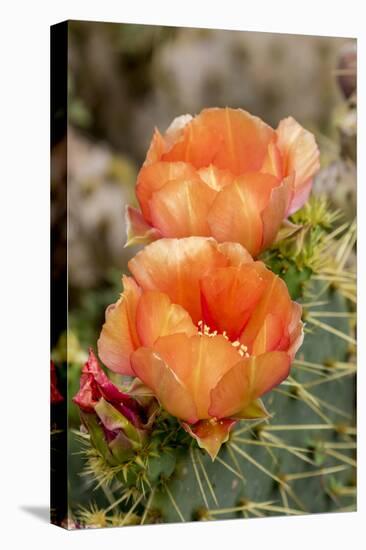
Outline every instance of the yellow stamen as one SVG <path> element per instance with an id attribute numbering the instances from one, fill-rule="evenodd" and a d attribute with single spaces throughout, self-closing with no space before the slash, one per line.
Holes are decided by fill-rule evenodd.
<path id="1" fill-rule="evenodd" d="M 249 357 L 248 348 L 238 340 L 231 342 L 228 336 L 226 331 L 223 331 L 221 335 L 228 341 L 232 344 L 232 345 L 238 352 L 241 357 Z M 198 326 L 199 328 L 198 333 L 200 336 L 204 335 L 210 337 L 214 337 L 220 335 L 217 330 L 211 331 L 210 327 L 201 320 L 198 320 Z"/>

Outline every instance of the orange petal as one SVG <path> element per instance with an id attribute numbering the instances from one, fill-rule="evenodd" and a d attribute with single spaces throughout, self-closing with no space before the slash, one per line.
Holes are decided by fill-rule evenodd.
<path id="1" fill-rule="evenodd" d="M 274 189 L 281 185 L 281 180 L 272 175 L 259 172 L 252 173 L 248 173 L 244 176 L 239 179 L 247 188 L 250 191 L 254 198 L 257 206 L 257 209 L 261 212 L 266 208 L 269 202 Z"/>
<path id="2" fill-rule="evenodd" d="M 288 377 L 290 366 L 290 358 L 286 352 L 278 351 L 273 351 L 254 358 L 248 358 L 251 359 L 249 367 L 250 375 L 250 383 L 252 395 L 252 400 L 262 396 L 270 391 Z"/>
<path id="3" fill-rule="evenodd" d="M 222 336 L 209 337 L 204 335 L 188 337 L 183 334 L 175 334 L 170 336 L 163 337 L 157 340 L 154 349 L 176 375 L 187 387 L 195 403 L 199 419 L 209 418 L 208 409 L 210 402 L 210 392 L 222 377 L 240 358 L 239 354 L 231 344 Z"/>
<path id="4" fill-rule="evenodd" d="M 127 204 L 125 212 L 125 218 L 127 234 L 127 240 L 125 247 L 137 244 L 147 244 L 161 237 L 161 235 L 159 231 L 148 224 L 138 210 L 128 205 Z"/>
<path id="5" fill-rule="evenodd" d="M 192 374 L 193 365 L 191 361 L 192 357 L 191 342 L 190 338 L 186 335 L 181 333 L 182 334 L 173 334 L 160 338 L 155 342 L 154 349 L 185 386 L 191 393 L 192 398 L 194 398 L 190 385 L 190 378 Z"/>
<path id="6" fill-rule="evenodd" d="M 262 249 L 264 249 L 274 242 L 284 219 L 286 218 L 293 192 L 293 176 L 290 176 L 282 181 L 282 184 L 272 189 L 269 200 L 261 215 L 263 224 L 263 236 Z"/>
<path id="7" fill-rule="evenodd" d="M 197 172 L 200 178 L 209 186 L 215 191 L 219 191 L 231 183 L 233 183 L 234 177 L 232 173 L 226 170 L 221 170 L 213 165 L 209 165 L 208 167 L 202 168 Z"/>
<path id="8" fill-rule="evenodd" d="M 159 337 L 177 333 L 183 333 L 189 336 L 196 334 L 197 330 L 188 313 L 180 306 L 172 303 L 167 295 L 163 293 L 155 291 L 145 291 L 142 295 L 137 308 L 136 321 L 137 329 L 141 342 L 142 346 L 152 346 Z"/>
<path id="9" fill-rule="evenodd" d="M 153 194 L 149 204 L 152 222 L 165 237 L 185 237 L 193 235 L 202 236 L 210 236 L 210 229 L 207 220 L 207 215 L 210 207 L 216 196 L 216 192 L 196 176 L 194 178 L 188 179 L 179 179 L 168 182 L 158 191 Z"/>
<path id="10" fill-rule="evenodd" d="M 205 109 L 201 113 L 195 120 L 209 129 L 209 131 L 221 137 L 222 143 L 218 149 L 213 162 L 218 168 L 230 170 L 234 175 L 240 175 L 246 172 L 259 170 L 263 164 L 269 142 L 274 139 L 274 130 L 258 118 L 251 115 L 247 112 L 240 109 L 220 108 Z"/>
<path id="11" fill-rule="evenodd" d="M 106 320 L 103 326 L 98 342 L 98 354 L 103 363 L 110 369 L 121 374 L 131 375 L 130 356 L 131 352 L 138 347 L 140 343 L 136 330 L 136 313 L 137 305 L 141 295 L 141 290 L 132 278 L 124 276 L 123 281 L 124 291 L 119 300 L 114 304 L 108 307 L 106 311 Z"/>
<path id="12" fill-rule="evenodd" d="M 169 126 L 166 131 L 164 136 L 167 146 L 166 151 L 170 150 L 177 142 L 183 140 L 184 136 L 184 130 L 194 118 L 190 114 L 181 115 L 176 117 Z"/>
<path id="13" fill-rule="evenodd" d="M 191 165 L 183 162 L 156 162 L 156 163 L 143 166 L 138 175 L 136 187 L 136 194 L 144 216 L 148 222 L 151 222 L 151 218 L 149 202 L 153 193 L 159 190 L 169 181 L 177 179 L 188 179 L 192 177 L 196 177 L 196 172 Z"/>
<path id="14" fill-rule="evenodd" d="M 168 295 L 172 302 L 181 305 L 190 315 L 196 325 L 201 318 L 199 279 L 218 267 L 222 267 L 228 265 L 228 260 L 218 249 L 214 240 L 201 237 L 190 237 L 182 239 L 161 239 L 147 246 L 129 262 L 129 268 L 139 285 L 146 290 L 156 290 L 164 292 Z"/>
<path id="15" fill-rule="evenodd" d="M 288 330 L 289 334 L 290 342 L 290 346 L 287 352 L 293 361 L 297 351 L 302 344 L 304 337 L 303 324 L 301 321 L 302 312 L 302 308 L 300 304 L 294 302 L 292 305 L 292 312 Z"/>
<path id="16" fill-rule="evenodd" d="M 268 313 L 253 343 L 251 354 L 256 355 L 260 355 L 268 351 L 272 351 L 277 350 L 280 343 L 282 339 L 284 331 L 284 327 L 282 323 L 281 319 L 271 313 Z"/>
<path id="17" fill-rule="evenodd" d="M 164 139 L 157 128 L 155 128 L 152 140 L 145 159 L 144 165 L 147 165 L 158 162 L 165 151 L 166 147 Z"/>
<path id="18" fill-rule="evenodd" d="M 158 354 L 150 348 L 141 347 L 131 354 L 131 363 L 134 374 L 147 386 L 153 391 L 163 408 L 167 410 L 170 414 L 188 422 L 193 423 L 198 420 L 196 408 L 193 400 L 189 392 L 183 383 Z"/>
<path id="19" fill-rule="evenodd" d="M 289 216 L 294 213 L 302 207 L 307 201 L 309 197 L 312 187 L 312 178 L 305 183 L 305 184 L 294 189 L 293 196 L 287 214 Z"/>
<path id="20" fill-rule="evenodd" d="M 199 168 L 207 166 L 212 163 L 214 157 L 221 144 L 221 136 L 214 130 L 208 128 L 196 118 L 186 124 L 182 130 L 174 135 L 175 142 L 167 152 L 163 154 L 161 160 L 173 162 L 182 161 L 192 164 L 194 167 Z"/>
<path id="21" fill-rule="evenodd" d="M 288 117 L 280 122 L 276 131 L 277 137 L 277 144 L 281 152 L 283 159 L 283 172 L 285 176 L 295 173 L 295 193 L 289 209 L 289 215 L 300 208 L 306 201 L 311 190 L 312 178 L 319 169 L 320 165 L 319 160 L 319 151 L 313 134 L 305 129 L 292 117 Z"/>
<path id="22" fill-rule="evenodd" d="M 201 279 L 201 284 L 203 319 L 212 330 L 216 330 L 220 333 L 226 332 L 231 340 L 235 340 L 239 337 L 243 330 L 255 305 L 263 292 L 265 284 L 256 269 L 254 263 L 235 267 L 220 268 L 211 274 Z"/>
<path id="23" fill-rule="evenodd" d="M 260 262 L 256 262 L 255 266 L 259 274 L 263 279 L 265 283 L 265 288 L 263 293 L 253 312 L 249 321 L 245 328 L 243 333 L 240 338 L 241 342 L 248 347 L 250 353 L 252 353 L 254 342 L 265 322 L 268 314 L 272 314 L 278 321 L 285 331 L 289 324 L 292 308 L 292 302 L 286 285 L 284 281 L 270 271 Z"/>
<path id="24" fill-rule="evenodd" d="M 250 254 L 241 244 L 232 242 L 225 242 L 217 245 L 217 249 L 228 258 L 228 265 L 236 267 L 242 264 L 253 263 L 254 260 Z"/>
<path id="25" fill-rule="evenodd" d="M 232 367 L 222 378 L 217 385 L 211 392 L 211 405 L 209 411 L 210 415 L 219 418 L 234 416 L 245 410 L 249 403 L 266 393 L 279 384 L 288 376 L 290 364 L 290 359 L 287 353 L 283 352 L 275 351 L 266 353 L 260 356 L 245 358 Z"/>
<path id="26" fill-rule="evenodd" d="M 214 461 L 220 449 L 222 444 L 228 441 L 230 431 L 236 423 L 236 421 L 231 419 L 223 419 L 221 420 L 203 420 L 194 425 L 190 425 L 186 423 L 182 423 L 182 427 L 194 438 L 197 440 L 199 446 L 208 452 L 211 457 L 212 461 Z"/>
<path id="27" fill-rule="evenodd" d="M 275 142 L 270 142 L 268 146 L 266 155 L 263 164 L 261 168 L 261 172 L 265 173 L 270 174 L 281 180 L 283 179 L 283 161 L 282 156 L 278 147 Z"/>
<path id="28" fill-rule="evenodd" d="M 263 232 L 263 226 L 257 199 L 254 192 L 250 188 L 252 181 L 252 175 L 239 178 L 233 183 L 225 187 L 217 196 L 208 214 L 208 221 L 213 235 L 219 242 L 230 241 L 240 242 L 252 255 L 256 255 L 260 250 Z M 258 174 L 259 177 L 272 177 Z"/>

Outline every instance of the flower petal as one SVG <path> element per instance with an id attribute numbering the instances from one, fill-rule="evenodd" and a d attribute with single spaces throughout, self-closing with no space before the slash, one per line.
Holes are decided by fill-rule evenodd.
<path id="1" fill-rule="evenodd" d="M 155 128 L 152 140 L 145 159 L 144 165 L 147 165 L 158 162 L 165 151 L 166 147 L 166 144 L 163 137 L 157 128 Z"/>
<path id="2" fill-rule="evenodd" d="M 205 335 L 188 337 L 182 334 L 176 334 L 158 339 L 155 345 L 154 349 L 181 381 L 189 391 L 194 401 L 199 419 L 209 418 L 208 410 L 210 402 L 210 392 L 222 377 L 241 357 L 234 347 L 222 336 L 209 337 Z"/>
<path id="3" fill-rule="evenodd" d="M 98 354 L 103 363 L 110 369 L 121 374 L 131 375 L 130 358 L 130 353 L 140 345 L 139 339 L 136 330 L 136 313 L 137 305 L 141 295 L 141 290 L 132 278 L 124 276 L 123 281 L 124 291 L 119 300 L 114 304 L 108 307 L 106 311 L 106 320 L 103 326 L 98 342 Z"/>
<path id="4" fill-rule="evenodd" d="M 176 117 L 169 126 L 166 131 L 164 137 L 167 144 L 167 151 L 177 142 L 183 139 L 184 135 L 184 128 L 194 119 L 190 114 L 181 115 Z"/>
<path id="5" fill-rule="evenodd" d="M 73 402 L 82 410 L 86 412 L 90 413 L 94 411 L 94 407 L 98 400 L 95 396 L 95 385 L 93 381 L 92 377 L 85 377 L 84 378 L 82 374 L 80 381 L 80 388 L 77 393 L 73 398 Z M 100 398 L 100 395 L 97 397 Z"/>
<path id="6" fill-rule="evenodd" d="M 255 340 L 267 319 L 268 314 L 272 314 L 285 330 L 289 323 L 292 309 L 292 302 L 286 285 L 283 280 L 269 270 L 260 262 L 256 262 L 256 268 L 259 274 L 265 282 L 265 289 L 255 309 L 240 338 L 241 342 L 248 347 L 250 355 L 252 354 Z M 269 340 L 272 342 L 272 338 Z"/>
<path id="7" fill-rule="evenodd" d="M 213 461 L 214 461 L 220 449 L 222 444 L 229 440 L 230 431 L 236 423 L 236 421 L 232 419 L 222 419 L 217 421 L 209 420 L 203 420 L 192 426 L 186 423 L 182 423 L 183 428 L 194 438 L 197 440 L 199 447 L 200 447 L 207 451 Z"/>
<path id="8" fill-rule="evenodd" d="M 137 428 L 116 408 L 102 397 L 95 406 L 95 411 L 107 431 L 114 432 L 122 429 L 124 433 L 127 436 L 134 448 L 140 448 L 145 438 L 145 433 Z"/>
<path id="9" fill-rule="evenodd" d="M 268 351 L 273 351 L 277 350 L 280 343 L 283 337 L 284 329 L 281 318 L 271 313 L 268 313 L 265 318 L 264 322 L 261 327 L 253 343 L 252 350 L 252 355 L 260 355 Z"/>
<path id="10" fill-rule="evenodd" d="M 218 168 L 230 170 L 234 175 L 240 175 L 246 172 L 259 170 L 263 164 L 269 142 L 273 139 L 275 131 L 258 118 L 241 109 L 220 108 L 204 109 L 196 119 L 197 123 L 201 124 L 208 128 L 210 132 L 219 136 L 222 141 L 218 149 L 213 162 Z"/>
<path id="11" fill-rule="evenodd" d="M 197 172 L 200 178 L 211 188 L 216 191 L 221 191 L 225 187 L 231 183 L 233 183 L 234 177 L 232 173 L 226 170 L 221 170 L 212 164 L 207 167 L 202 168 Z"/>
<path id="12" fill-rule="evenodd" d="M 112 383 L 100 366 L 96 357 L 92 349 L 90 347 L 88 359 L 83 367 L 80 379 L 80 388 L 77 394 L 73 398 L 74 403 L 78 405 L 81 410 L 88 413 L 94 412 L 95 407 L 102 397 L 112 404 L 123 415 L 136 426 L 142 425 L 144 415 L 139 403 L 129 394 L 120 391 L 118 387 Z"/>
<path id="13" fill-rule="evenodd" d="M 253 263 L 254 260 L 250 254 L 241 244 L 233 242 L 226 242 L 217 244 L 217 249 L 228 258 L 228 265 L 236 267 L 242 264 Z"/>
<path id="14" fill-rule="evenodd" d="M 203 319 L 212 330 L 216 330 L 220 333 L 226 332 L 231 340 L 236 340 L 241 334 L 248 319 L 260 297 L 263 292 L 265 284 L 258 272 L 254 263 L 233 267 L 229 267 L 216 269 L 213 273 L 201 279 L 201 292 Z"/>
<path id="15" fill-rule="evenodd" d="M 190 121 L 183 127 L 181 131 L 174 134 L 173 138 L 175 141 L 167 152 L 162 155 L 161 160 L 170 162 L 183 161 L 191 164 L 197 168 L 208 166 L 212 161 L 221 144 L 221 138 L 217 131 L 211 129 L 202 124 L 198 117 Z M 167 131 L 166 136 L 170 142 L 173 141 Z"/>
<path id="16" fill-rule="evenodd" d="M 209 411 L 210 415 L 219 418 L 234 416 L 241 413 L 251 402 L 266 393 L 279 384 L 288 376 L 290 365 L 290 358 L 287 353 L 276 351 L 257 356 L 253 356 L 242 360 L 235 365 L 225 374 L 211 393 L 211 405 Z"/>
<path id="17" fill-rule="evenodd" d="M 174 416 L 194 424 L 198 419 L 196 408 L 193 400 L 189 392 L 183 383 L 159 355 L 158 353 L 150 348 L 141 347 L 131 354 L 131 362 L 133 371 L 136 376 L 141 379 L 144 384 L 151 388 L 164 409 Z"/>
<path id="18" fill-rule="evenodd" d="M 160 189 L 168 182 L 177 179 L 188 179 L 192 177 L 197 177 L 195 169 L 190 164 L 182 162 L 157 162 L 153 164 L 143 166 L 138 175 L 136 187 L 136 194 L 144 216 L 148 222 L 151 222 L 151 218 L 149 202 L 152 196 L 152 194 Z"/>
<path id="19" fill-rule="evenodd" d="M 297 351 L 302 344 L 304 337 L 303 323 L 301 321 L 302 312 L 302 308 L 300 304 L 294 302 L 292 305 L 292 312 L 288 330 L 289 334 L 290 341 L 290 345 L 288 353 L 293 361 Z"/>
<path id="20" fill-rule="evenodd" d="M 149 202 L 151 217 L 153 225 L 166 237 L 187 237 L 192 235 L 201 236 L 210 236 L 210 229 L 207 220 L 208 211 L 216 196 L 216 192 L 202 181 L 198 176 L 187 179 L 178 179 L 168 182 L 158 191 L 153 194 Z"/>
<path id="21" fill-rule="evenodd" d="M 281 152 L 283 159 L 283 171 L 285 176 L 295 173 L 295 193 L 288 212 L 290 214 L 301 208 L 306 201 L 311 190 L 312 178 L 319 169 L 320 165 L 319 160 L 319 151 L 313 134 L 304 129 L 292 116 L 281 120 L 276 131 L 277 137 L 277 144 Z"/>
<path id="22" fill-rule="evenodd" d="M 208 222 L 213 235 L 219 242 L 230 241 L 238 242 L 244 246 L 252 255 L 256 255 L 260 250 L 263 233 L 263 225 L 257 199 L 253 190 L 254 180 L 258 178 L 271 177 L 263 174 L 257 174 L 253 175 L 247 175 L 237 179 L 235 182 L 225 187 L 217 196 L 208 214 Z"/>
<path id="23" fill-rule="evenodd" d="M 180 306 L 172 303 L 166 294 L 156 291 L 145 291 L 142 296 L 137 307 L 136 321 L 137 329 L 142 345 L 151 347 L 159 337 L 177 333 L 183 333 L 189 336 L 196 334 L 197 330 L 188 313 Z"/>
<path id="24" fill-rule="evenodd" d="M 102 395 L 108 400 L 115 401 L 122 401 L 125 399 L 129 399 L 128 395 L 119 391 L 119 390 L 110 380 L 100 366 L 96 357 L 91 347 L 89 353 L 88 359 L 83 367 L 80 381 L 81 383 L 89 376 L 91 376 L 95 382 L 98 388 L 98 392 Z"/>
<path id="25" fill-rule="evenodd" d="M 156 290 L 164 292 L 168 295 L 172 302 L 181 305 L 190 315 L 195 325 L 202 318 L 201 313 L 199 282 L 200 278 L 207 274 L 217 267 L 227 266 L 229 260 L 218 249 L 214 240 L 201 237 L 191 237 L 182 239 L 161 239 L 147 246 L 129 262 L 129 268 L 139 285 L 146 290 Z"/>
<path id="26" fill-rule="evenodd" d="M 262 249 L 264 249 L 274 242 L 284 219 L 286 218 L 293 192 L 293 176 L 289 176 L 288 178 L 284 179 L 281 185 L 273 188 L 267 205 L 264 209 L 261 215 L 263 224 L 263 234 Z"/>
<path id="27" fill-rule="evenodd" d="M 148 224 L 140 212 L 136 209 L 128 205 L 127 204 L 125 211 L 125 219 L 127 234 L 127 240 L 125 247 L 137 244 L 148 244 L 161 237 L 161 235 L 159 231 Z"/>
<path id="28" fill-rule="evenodd" d="M 281 153 L 276 143 L 274 141 L 269 143 L 266 155 L 263 164 L 261 168 L 261 172 L 265 173 L 270 174 L 281 180 L 283 177 L 283 161 Z"/>
<path id="29" fill-rule="evenodd" d="M 281 185 L 281 180 L 272 175 L 259 172 L 255 172 L 253 173 L 249 173 L 242 177 L 241 180 L 247 187 L 254 196 L 257 208 L 262 213 L 268 205 L 270 201 L 272 195 L 275 189 Z"/>

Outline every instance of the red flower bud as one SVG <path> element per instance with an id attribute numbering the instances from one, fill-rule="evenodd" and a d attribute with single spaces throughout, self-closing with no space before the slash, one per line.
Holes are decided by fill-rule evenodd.
<path id="1" fill-rule="evenodd" d="M 92 349 L 90 349 L 88 358 L 82 370 L 82 374 L 80 380 L 80 390 L 72 400 L 78 405 L 82 411 L 89 413 L 93 413 L 98 402 L 103 398 L 128 419 L 135 426 L 142 426 L 146 420 L 143 409 L 136 400 L 129 395 L 120 391 L 110 380 L 99 365 L 96 357 Z"/>
<path id="2" fill-rule="evenodd" d="M 92 445 L 97 449 L 107 462 L 114 466 L 128 459 L 135 451 L 140 449 L 145 441 L 149 424 L 149 408 L 145 409 L 135 398 L 128 394 L 120 391 L 109 379 L 100 366 L 94 352 L 90 348 L 88 359 L 83 368 L 80 380 L 80 390 L 73 399 L 74 403 L 78 405 L 81 410 L 81 419 L 90 435 Z"/>

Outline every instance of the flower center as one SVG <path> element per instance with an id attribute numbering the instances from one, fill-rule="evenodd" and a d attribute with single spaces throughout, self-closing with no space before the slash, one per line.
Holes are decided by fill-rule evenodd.
<path id="1" fill-rule="evenodd" d="M 238 340 L 232 341 L 229 338 L 225 330 L 221 334 L 216 330 L 212 331 L 210 327 L 201 320 L 198 323 L 198 334 L 202 336 L 203 335 L 210 337 L 214 337 L 220 335 L 224 337 L 238 352 L 241 357 L 249 357 L 248 348 Z"/>

